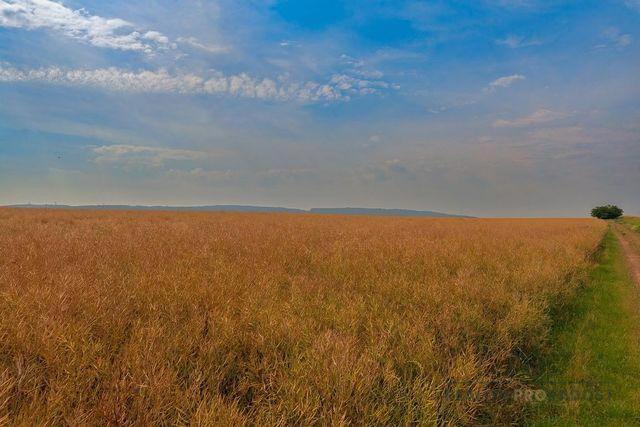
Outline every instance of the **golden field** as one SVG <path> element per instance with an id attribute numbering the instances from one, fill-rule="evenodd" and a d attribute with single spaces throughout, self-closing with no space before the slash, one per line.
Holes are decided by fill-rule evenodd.
<path id="1" fill-rule="evenodd" d="M 152 424 L 238 425 L 459 424 L 517 421 L 525 404 L 511 398 L 511 392 L 528 384 L 523 373 L 530 359 L 546 349 L 551 312 L 572 298 L 607 227 L 603 221 L 585 219 L 539 220 L 506 220 L 354 217 L 272 214 L 75 211 L 0 209 L 0 423 L 57 425 Z"/>

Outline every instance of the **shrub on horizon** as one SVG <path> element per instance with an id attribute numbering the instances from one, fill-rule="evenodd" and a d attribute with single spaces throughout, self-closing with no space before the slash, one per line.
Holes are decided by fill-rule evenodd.
<path id="1" fill-rule="evenodd" d="M 623 215 L 623 210 L 617 206 L 608 204 L 608 205 L 600 206 L 596 207 L 591 210 L 591 216 L 601 219 L 614 219 L 618 218 Z"/>

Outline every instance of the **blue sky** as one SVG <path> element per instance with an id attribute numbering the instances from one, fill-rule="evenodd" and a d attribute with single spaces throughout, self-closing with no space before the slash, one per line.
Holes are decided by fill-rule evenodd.
<path id="1" fill-rule="evenodd" d="M 398 207 L 494 216 L 583 215 L 596 203 L 615 202 L 631 213 L 640 214 L 640 0 L 563 1 L 531 0 L 426 1 L 184 0 L 180 1 L 0 0 L 0 204 L 24 203 L 237 204 L 281 205 L 294 207 L 341 206 Z"/>

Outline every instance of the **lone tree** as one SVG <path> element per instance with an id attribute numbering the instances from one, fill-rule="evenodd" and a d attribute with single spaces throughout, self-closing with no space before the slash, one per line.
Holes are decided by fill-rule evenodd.
<path id="1" fill-rule="evenodd" d="M 600 206 L 593 208 L 591 212 L 591 216 L 601 219 L 615 219 L 623 215 L 623 210 L 615 205 L 606 205 L 604 206 Z"/>

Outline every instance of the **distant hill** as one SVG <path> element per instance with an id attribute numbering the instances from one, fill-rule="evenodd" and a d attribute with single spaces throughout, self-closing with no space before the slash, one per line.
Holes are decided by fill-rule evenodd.
<path id="1" fill-rule="evenodd" d="M 124 205 L 81 205 L 77 206 L 71 205 L 29 204 L 9 205 L 8 207 L 17 208 L 36 208 L 59 209 L 124 210 L 157 211 L 161 210 L 168 211 L 197 211 L 220 212 L 269 212 L 292 213 L 332 214 L 341 215 L 361 215 L 384 216 L 404 216 L 427 217 L 450 218 L 473 218 L 469 216 L 458 215 L 429 211 L 425 211 L 401 209 L 363 208 L 355 208 L 351 207 L 339 208 L 313 208 L 308 210 L 280 207 L 274 207 L 243 205 L 219 205 L 197 206 L 160 206 Z"/>
<path id="2" fill-rule="evenodd" d="M 429 211 L 412 210 L 404 209 L 362 208 L 345 207 L 347 208 L 313 208 L 308 211 L 312 213 L 323 214 L 359 215 L 388 216 L 406 216 L 429 217 L 454 218 L 473 218 L 469 216 L 458 215 Z"/>

